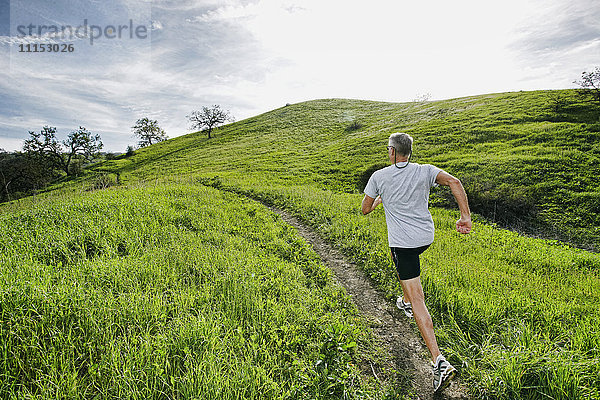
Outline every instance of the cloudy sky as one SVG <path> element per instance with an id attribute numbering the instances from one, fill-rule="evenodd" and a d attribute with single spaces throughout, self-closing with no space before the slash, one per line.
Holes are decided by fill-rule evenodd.
<path id="1" fill-rule="evenodd" d="M 433 100 L 487 93 L 524 90 L 572 88 L 582 72 L 600 65 L 600 2 L 596 0 L 506 0 L 499 2 L 476 0 L 374 0 L 153 0 L 0 0 L 0 149 L 19 150 L 29 131 L 48 125 L 57 127 L 59 140 L 80 126 L 101 135 L 107 151 L 124 151 L 128 144 L 136 144 L 130 129 L 139 117 L 155 118 L 171 138 L 190 132 L 185 115 L 204 106 L 219 104 L 239 120 L 294 102 L 323 98 L 347 98 L 402 102 L 430 94 Z M 72 25 L 74 33 L 61 29 Z"/>

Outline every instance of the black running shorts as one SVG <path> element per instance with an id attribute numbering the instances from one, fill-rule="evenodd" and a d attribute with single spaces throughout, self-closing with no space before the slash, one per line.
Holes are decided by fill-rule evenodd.
<path id="1" fill-rule="evenodd" d="M 391 255 L 396 268 L 397 273 L 399 280 L 406 280 L 415 278 L 420 276 L 420 262 L 419 255 L 425 251 L 430 245 L 414 248 L 406 248 L 390 247 Z"/>

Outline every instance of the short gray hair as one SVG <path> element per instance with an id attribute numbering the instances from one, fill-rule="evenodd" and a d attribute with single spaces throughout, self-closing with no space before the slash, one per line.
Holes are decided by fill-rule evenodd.
<path id="1" fill-rule="evenodd" d="M 389 138 L 388 145 L 393 147 L 398 155 L 402 156 L 406 156 L 410 155 L 412 151 L 412 147 L 413 139 L 409 134 L 399 132 L 391 134 Z"/>

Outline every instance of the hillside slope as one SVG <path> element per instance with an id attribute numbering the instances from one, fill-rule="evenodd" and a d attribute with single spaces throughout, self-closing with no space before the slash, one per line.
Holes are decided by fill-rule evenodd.
<path id="1" fill-rule="evenodd" d="M 311 101 L 288 106 L 220 128 L 210 141 L 200 132 L 179 137 L 142 150 L 129 159 L 110 161 L 98 167 L 97 171 L 116 172 L 130 179 L 147 179 L 174 174 L 195 174 L 206 177 L 214 177 L 238 183 L 300 185 L 309 183 L 338 192 L 360 192 L 372 169 L 386 165 L 386 138 L 392 132 L 404 130 L 415 138 L 413 161 L 434 164 L 461 178 L 468 194 L 473 210 L 493 222 L 533 234 L 567 241 L 587 248 L 596 248 L 600 238 L 600 186 L 595 182 L 600 169 L 600 111 L 590 104 L 581 101 L 574 91 L 539 91 L 487 95 L 424 103 L 389 103 L 339 99 Z M 434 194 L 434 205 L 450 206 L 449 191 L 439 191 Z M 552 102 L 558 92 L 567 103 L 557 112 Z"/>
<path id="2" fill-rule="evenodd" d="M 154 187 L 177 196 L 178 187 L 203 191 L 204 196 L 176 202 L 177 207 L 211 209 L 206 218 L 215 215 L 235 221 L 246 218 L 218 200 L 224 195 L 233 200 L 246 196 L 283 208 L 314 228 L 363 269 L 391 300 L 400 290 L 391 265 L 383 211 L 379 209 L 365 217 L 359 211 L 362 187 L 370 172 L 386 163 L 387 136 L 394 131 L 409 132 L 415 139 L 415 161 L 433 163 L 462 178 L 474 209 L 491 221 L 591 247 L 598 246 L 600 191 L 594 179 L 598 173 L 600 148 L 598 119 L 595 108 L 579 101 L 574 91 L 558 92 L 570 103 L 557 111 L 551 104 L 556 92 L 535 92 L 495 94 L 435 102 L 398 104 L 352 100 L 318 100 L 288 106 L 220 128 L 209 141 L 200 131 L 139 150 L 132 157 L 103 162 L 77 181 L 63 183 L 66 200 L 74 190 L 83 200 L 97 195 L 85 191 L 108 179 L 119 180 L 124 203 L 139 204 L 148 212 L 149 225 L 160 225 L 161 210 L 128 193 L 131 189 Z M 526 238 L 483 222 L 478 216 L 473 232 L 467 236 L 457 234 L 453 226 L 458 212 L 434 207 L 432 213 L 436 227 L 436 240 L 423 257 L 422 279 L 441 347 L 466 380 L 474 398 L 506 399 L 569 398 L 600 399 L 600 274 L 600 255 L 564 246 L 557 242 Z M 11 210 L 34 206 L 51 209 L 59 191 L 1 207 L 7 226 L 13 226 Z M 234 237 L 253 231 L 251 239 L 260 242 L 262 228 L 258 220 L 230 233 Z M 211 235 L 222 230 L 222 222 L 207 223 L 215 229 L 197 233 L 198 244 L 211 246 Z M 435 190 L 431 202 L 442 207 L 451 205 L 448 191 Z M 4 238 L 14 264 L 22 263 L 11 237 Z M 168 251 L 179 251 L 178 237 L 171 235 Z M 187 227 L 184 213 L 176 226 Z M 11 275 L 14 268 L 5 268 L 6 277 Z M 131 228 L 133 233 L 146 228 Z"/>

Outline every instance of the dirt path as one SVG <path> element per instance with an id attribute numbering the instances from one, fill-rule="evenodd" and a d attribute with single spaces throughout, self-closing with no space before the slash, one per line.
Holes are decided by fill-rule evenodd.
<path id="1" fill-rule="evenodd" d="M 381 345 L 391 356 L 392 368 L 406 372 L 416 394 L 413 399 L 467 399 L 466 392 L 456 380 L 440 394 L 434 394 L 432 387 L 432 375 L 428 353 L 418 333 L 416 326 L 388 300 L 383 295 L 374 285 L 370 279 L 352 263 L 347 261 L 341 253 L 323 239 L 311 228 L 307 226 L 294 217 L 282 210 L 270 207 L 275 212 L 279 214 L 284 221 L 295 227 L 303 238 L 310 243 L 326 265 L 331 268 L 338 283 L 345 288 L 360 312 L 368 319 L 374 333 Z M 379 374 L 378 367 L 369 366 L 372 374 Z"/>

